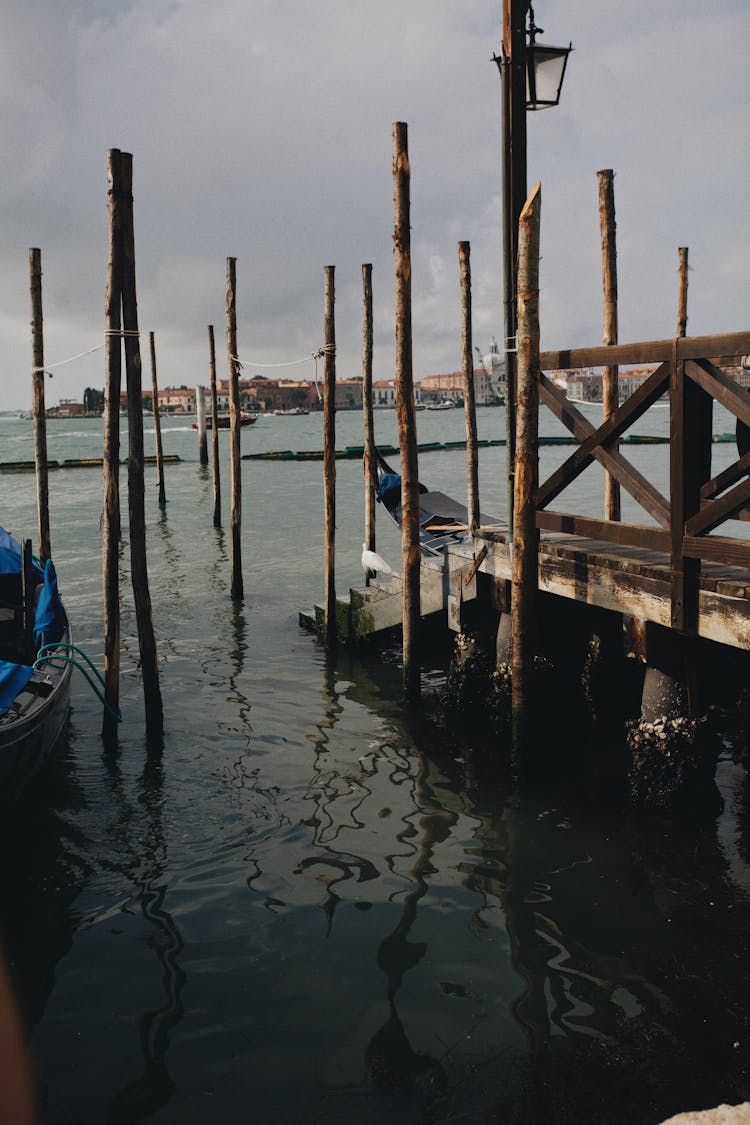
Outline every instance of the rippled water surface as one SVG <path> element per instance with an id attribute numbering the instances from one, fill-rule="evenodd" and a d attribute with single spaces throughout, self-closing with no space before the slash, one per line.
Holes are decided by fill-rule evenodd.
<path id="1" fill-rule="evenodd" d="M 565 796 L 511 798 L 502 781 L 478 775 L 469 748 L 447 732 L 433 698 L 444 674 L 446 654 L 436 645 L 424 670 L 425 705 L 417 711 L 399 705 L 399 650 L 325 653 L 298 625 L 297 613 L 322 595 L 321 463 L 243 462 L 243 604 L 229 601 L 229 535 L 213 528 L 211 474 L 197 464 L 189 421 L 165 424 L 165 452 L 193 459 L 167 469 L 167 511 L 157 508 L 153 469 L 147 472 L 149 567 L 166 721 L 163 753 L 147 758 L 127 555 L 123 549 L 123 725 L 117 754 L 102 751 L 99 705 L 82 679 L 75 680 L 70 724 L 55 760 L 22 802 L 2 814 L 2 935 L 50 1123 L 335 1122 L 657 1122 L 675 1112 L 750 1098 L 747 957 L 749 880 L 746 778 L 728 744 L 717 771 L 725 811 L 701 832 L 680 833 Z M 51 473 L 52 544 L 63 593 L 80 645 L 101 664 L 101 474 L 93 468 Z M 361 581 L 362 487 L 360 462 L 337 463 L 337 582 L 341 589 Z M 244 450 L 322 448 L 322 418 L 263 418 L 242 436 Z M 97 456 L 101 450 L 100 421 L 49 422 L 50 458 Z M 35 533 L 34 477 L 2 474 L 3 523 L 17 534 Z M 433 486 L 460 496 L 465 468 L 461 452 L 424 455 L 420 475 Z M 482 508 L 504 515 L 503 449 L 481 453 Z M 0 461 L 33 457 L 31 423 L 0 418 Z M 419 416 L 420 441 L 461 438 L 463 417 L 456 411 Z M 667 447 L 639 447 L 628 455 L 661 488 L 666 480 Z M 338 415 L 339 445 L 360 443 L 361 415 Z M 480 437 L 502 436 L 502 410 L 479 410 Z M 377 413 L 378 440 L 395 442 L 395 414 Z M 396 534 L 380 523 L 378 550 L 396 555 Z M 655 433 L 665 424 L 653 410 L 637 429 Z M 593 504 L 598 486 L 583 480 L 578 499 Z M 733 449 L 716 446 L 715 469 L 730 460 Z M 545 449 L 543 472 L 565 453 Z"/>

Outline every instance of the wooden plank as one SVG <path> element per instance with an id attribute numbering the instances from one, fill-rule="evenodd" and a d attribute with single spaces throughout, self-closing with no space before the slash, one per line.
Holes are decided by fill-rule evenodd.
<path id="1" fill-rule="evenodd" d="M 674 339 L 667 339 L 627 344 L 608 345 L 547 351 L 540 354 L 540 364 L 543 371 L 589 367 L 602 367 L 615 363 L 619 365 L 671 361 L 674 347 Z M 750 329 L 734 333 L 695 337 L 685 337 L 678 340 L 677 355 L 679 359 L 702 359 L 708 357 L 736 363 L 742 355 L 750 354 Z"/>
<path id="2" fill-rule="evenodd" d="M 739 385 L 731 376 L 704 358 L 697 362 L 687 362 L 686 367 L 686 374 L 699 386 L 729 411 L 746 424 L 750 426 L 750 393 Z"/>
<path id="3" fill-rule="evenodd" d="M 712 499 L 750 472 L 750 453 L 747 453 L 701 487 L 701 499 Z"/>
<path id="4" fill-rule="evenodd" d="M 645 525 L 612 522 L 552 511 L 537 511 L 537 528 L 563 532 L 574 535 L 589 535 L 607 541 L 648 548 L 653 550 L 670 552 L 670 537 L 667 531 Z"/>
<path id="5" fill-rule="evenodd" d="M 733 539 L 719 536 L 697 536 L 685 535 L 683 542 L 683 551 L 685 555 L 696 558 L 715 561 L 723 564 L 742 567 L 750 569 L 750 541 Z"/>
<path id="6" fill-rule="evenodd" d="M 750 480 L 744 480 L 719 500 L 712 501 L 705 505 L 702 510 L 686 522 L 685 529 L 686 533 L 693 535 L 707 534 L 726 520 L 734 517 L 740 509 L 750 502 Z"/>

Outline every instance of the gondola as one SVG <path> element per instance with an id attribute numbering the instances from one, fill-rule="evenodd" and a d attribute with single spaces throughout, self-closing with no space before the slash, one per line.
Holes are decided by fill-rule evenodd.
<path id="1" fill-rule="evenodd" d="M 257 420 L 257 416 L 246 412 L 240 412 L 239 426 L 243 427 L 254 424 Z M 231 416 L 228 414 L 219 414 L 217 417 L 217 429 L 229 429 L 231 426 Z M 213 428 L 213 415 L 207 415 L 206 420 L 206 428 L 210 430 Z M 199 427 L 197 422 L 192 422 L 192 429 L 198 429 Z"/>
<path id="2" fill-rule="evenodd" d="M 25 575 L 21 543 L 0 527 L 0 799 L 16 798 L 30 779 L 37 773 L 61 734 L 69 709 L 72 664 L 65 659 L 55 660 L 53 644 L 63 646 L 72 644 L 70 625 L 58 592 L 54 565 L 50 559 L 43 565 L 33 560 Z"/>
<path id="3" fill-rule="evenodd" d="M 424 554 L 434 556 L 443 554 L 450 544 L 467 542 L 471 540 L 468 521 L 468 511 L 466 506 L 439 491 L 431 491 L 419 483 L 419 527 L 420 547 Z M 385 460 L 376 449 L 378 485 L 376 497 L 397 525 L 401 525 L 401 476 Z M 480 524 L 484 526 L 498 524 L 499 520 L 494 517 L 480 513 Z"/>

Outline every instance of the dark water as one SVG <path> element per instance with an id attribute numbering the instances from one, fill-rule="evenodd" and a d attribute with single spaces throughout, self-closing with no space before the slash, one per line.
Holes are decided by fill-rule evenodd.
<path id="1" fill-rule="evenodd" d="M 243 463 L 245 602 L 229 601 L 228 536 L 212 527 L 211 477 L 194 462 L 168 469 L 166 514 L 159 511 L 149 476 L 149 567 L 166 715 L 164 752 L 147 758 L 126 552 L 123 557 L 123 725 L 117 754 L 102 751 L 99 706 L 81 678 L 75 684 L 70 725 L 57 758 L 20 805 L 2 812 L 2 934 L 49 1122 L 422 1122 L 657 1122 L 677 1111 L 750 1098 L 747 956 L 750 876 L 746 780 L 728 742 L 717 770 L 725 811 L 703 829 L 689 833 L 632 819 L 574 795 L 511 798 L 500 780 L 479 776 L 470 749 L 447 731 L 430 697 L 443 680 L 445 653 L 431 648 L 425 674 L 425 707 L 415 712 L 399 705 L 398 651 L 337 652 L 331 659 L 297 624 L 297 611 L 321 595 L 322 546 L 320 465 Z M 53 550 L 78 641 L 97 663 L 101 662 L 100 475 L 95 469 L 52 474 Z M 337 576 L 341 589 L 361 579 L 361 465 L 339 462 Z M 322 447 L 320 417 L 260 420 L 242 439 L 248 449 Z M 87 456 L 101 451 L 100 422 L 50 422 L 50 456 Z M 31 476 L 2 476 L 3 523 L 20 534 L 34 527 L 34 488 Z M 461 453 L 424 456 L 421 474 L 435 486 L 458 494 L 464 473 Z M 501 448 L 482 452 L 483 508 L 504 514 Z M 30 424 L 0 419 L 0 461 L 31 456 Z M 461 437 L 458 411 L 419 416 L 421 441 Z M 165 451 L 194 456 L 194 436 L 184 421 L 167 425 Z M 657 484 L 665 479 L 666 452 L 646 446 L 631 456 Z M 340 446 L 359 441 L 360 415 L 339 415 Z M 481 437 L 502 432 L 501 411 L 479 411 Z M 380 440 L 395 439 L 395 417 L 384 411 L 376 419 Z M 382 527 L 380 552 L 395 551 L 394 534 Z"/>

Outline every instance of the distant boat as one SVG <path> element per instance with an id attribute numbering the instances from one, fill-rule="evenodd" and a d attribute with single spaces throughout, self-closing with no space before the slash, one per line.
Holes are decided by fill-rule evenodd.
<path id="1" fill-rule="evenodd" d="M 253 424 L 257 421 L 257 416 L 246 412 L 240 412 L 240 426 L 244 427 Z M 227 414 L 221 414 L 217 416 L 217 428 L 222 429 L 229 429 L 231 425 L 231 415 Z M 213 428 L 213 416 L 209 414 L 206 418 L 206 426 L 209 430 Z M 197 422 L 192 422 L 192 428 L 199 429 Z"/>
<path id="2" fill-rule="evenodd" d="M 452 401 L 446 400 L 436 403 L 428 403 L 426 407 L 429 410 L 442 410 L 453 409 L 456 404 Z"/>
<path id="3" fill-rule="evenodd" d="M 73 664 L 66 657 L 71 641 L 70 626 L 57 590 L 57 580 L 51 559 L 43 567 L 34 560 L 30 576 L 24 582 L 21 543 L 0 527 L 0 795 L 4 799 L 15 798 L 49 755 L 61 733 L 69 710 L 70 682 Z M 29 621 L 24 596 L 24 586 L 30 586 L 35 604 Z M 48 655 L 52 644 L 60 644 L 60 654 Z"/>
<path id="4" fill-rule="evenodd" d="M 271 413 L 276 416 L 292 416 L 309 415 L 309 410 L 300 406 L 296 408 L 284 409 L 276 409 Z"/>

